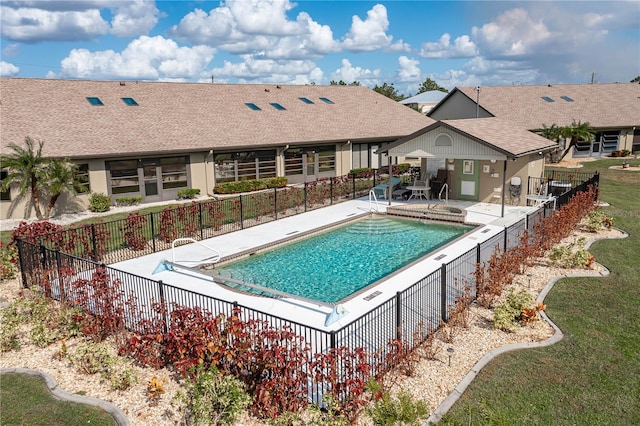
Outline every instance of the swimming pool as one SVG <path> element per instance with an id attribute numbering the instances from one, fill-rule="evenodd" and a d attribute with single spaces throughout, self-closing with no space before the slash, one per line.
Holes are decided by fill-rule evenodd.
<path id="1" fill-rule="evenodd" d="M 352 295 L 475 228 L 470 226 L 414 221 L 416 220 L 372 216 L 271 249 L 263 251 L 242 259 L 215 266 L 212 274 L 273 289 L 326 303 L 336 303 Z M 227 285 L 256 294 L 255 290 L 233 283 Z"/>

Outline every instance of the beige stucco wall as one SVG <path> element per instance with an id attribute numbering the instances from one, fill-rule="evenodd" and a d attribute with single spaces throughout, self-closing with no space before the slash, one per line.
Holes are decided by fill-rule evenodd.
<path id="1" fill-rule="evenodd" d="M 510 204 L 509 188 L 510 182 L 512 177 L 517 176 L 521 178 L 522 184 L 521 195 L 518 202 L 514 200 L 514 204 L 521 205 L 526 205 L 526 200 L 525 196 L 528 192 L 528 185 L 529 177 L 533 177 L 538 178 L 542 176 L 544 165 L 544 160 L 542 156 L 534 154 L 513 160 L 507 160 L 506 176 L 505 183 L 503 190 L 505 195 L 505 203 Z M 501 200 L 493 198 L 494 188 L 503 186 L 504 170 L 504 161 L 498 161 L 494 164 L 489 161 L 480 161 L 479 192 L 479 201 L 486 202 L 498 202 Z M 489 166 L 489 173 L 483 172 L 484 166 Z"/>
<path id="2" fill-rule="evenodd" d="M 212 156 L 207 152 L 199 152 L 190 154 L 189 158 L 190 162 L 189 167 L 189 171 L 191 184 L 191 188 L 200 189 L 200 195 L 207 195 L 213 193 L 214 179 L 214 174 Z"/>

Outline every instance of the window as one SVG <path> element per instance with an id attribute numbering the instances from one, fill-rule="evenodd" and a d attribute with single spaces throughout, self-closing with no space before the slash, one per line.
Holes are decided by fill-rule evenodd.
<path id="1" fill-rule="evenodd" d="M 547 96 L 544 96 L 541 98 L 547 102 L 556 102 L 553 99 Z"/>
<path id="2" fill-rule="evenodd" d="M 275 108 L 275 109 L 280 110 L 285 110 L 287 109 L 280 104 L 278 103 L 271 103 L 269 104 Z"/>
<path id="3" fill-rule="evenodd" d="M 301 97 L 298 99 L 307 104 L 314 104 L 314 102 L 309 99 L 305 97 Z"/>
<path id="4" fill-rule="evenodd" d="M 88 97 L 86 98 L 91 105 L 96 106 L 102 106 L 104 105 L 102 101 L 97 97 Z"/>
<path id="5" fill-rule="evenodd" d="M 568 102 L 573 102 L 575 101 L 571 98 L 567 96 L 561 96 L 562 99 Z"/>
<path id="6" fill-rule="evenodd" d="M 187 170 L 186 165 L 187 161 L 186 157 L 171 157 L 169 158 L 161 158 L 160 162 L 162 177 L 162 185 L 164 190 L 179 188 L 188 188 Z"/>
<path id="7" fill-rule="evenodd" d="M 251 109 L 255 111 L 258 111 L 262 109 L 255 104 L 253 103 L 245 103 L 245 105 L 249 107 Z"/>
<path id="8" fill-rule="evenodd" d="M 138 106 L 138 104 L 133 98 L 127 97 L 123 97 L 125 98 L 121 98 L 126 105 L 131 106 Z"/>
<path id="9" fill-rule="evenodd" d="M 320 97 L 320 101 L 321 100 L 326 103 L 329 104 L 334 104 L 334 102 L 329 99 L 325 97 Z"/>
<path id="10" fill-rule="evenodd" d="M 138 169 L 138 160 L 123 160 L 121 161 L 116 161 L 108 162 L 108 166 L 110 173 L 111 193 L 115 195 L 120 194 L 133 193 L 140 192 Z"/>
<path id="11" fill-rule="evenodd" d="M 81 164 L 77 165 L 76 180 L 80 184 L 78 188 L 76 188 L 78 193 L 90 193 L 89 169 L 88 164 L 84 163 L 86 164 Z"/>
<path id="12" fill-rule="evenodd" d="M 452 146 L 452 141 L 451 137 L 447 134 L 441 133 L 443 134 L 438 135 L 435 140 L 435 146 Z"/>
<path id="13" fill-rule="evenodd" d="M 8 188 L 7 191 L 0 191 L 0 200 L 5 201 L 9 201 L 11 200 L 10 195 L 10 191 Z M 8 175 L 8 171 L 3 170 L 1 171 L 0 172 L 0 182 L 4 180 Z"/>
<path id="14" fill-rule="evenodd" d="M 253 151 L 226 153 L 218 153 L 214 155 L 215 167 L 214 165 L 216 183 L 221 182 L 228 182 L 275 177 L 276 171 L 275 150 L 265 150 L 263 151 Z"/>

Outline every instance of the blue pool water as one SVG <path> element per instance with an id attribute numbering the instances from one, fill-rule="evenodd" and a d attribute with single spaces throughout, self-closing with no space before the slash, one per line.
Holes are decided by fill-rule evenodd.
<path id="1" fill-rule="evenodd" d="M 221 265 L 214 268 L 220 275 L 328 303 L 337 302 L 345 298 L 455 239 L 472 229 L 468 226 L 434 223 L 425 223 L 404 219 L 376 218 L 372 217 L 356 221 L 273 249 L 260 252 L 246 258 Z"/>

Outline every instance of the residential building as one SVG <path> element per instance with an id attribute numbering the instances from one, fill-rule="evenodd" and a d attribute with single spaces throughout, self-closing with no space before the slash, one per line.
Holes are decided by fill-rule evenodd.
<path id="1" fill-rule="evenodd" d="M 574 122 L 588 123 L 596 132 L 594 141 L 580 141 L 571 154 L 575 157 L 596 157 L 607 156 L 616 150 L 640 151 L 640 83 L 613 83 L 611 84 L 587 84 L 512 86 L 459 87 L 454 89 L 437 105 L 427 115 L 436 120 L 473 118 L 480 117 L 498 117 L 516 126 L 532 131 L 539 131 L 554 124 L 560 127 L 569 126 Z"/>
<path id="2" fill-rule="evenodd" d="M 267 85 L 110 81 L 2 78 L 0 82 L 0 146 L 4 154 L 9 144 L 23 145 L 26 137 L 44 142 L 44 156 L 68 158 L 77 164 L 90 192 L 109 194 L 114 201 L 120 197 L 142 196 L 142 203 L 175 199 L 179 189 L 198 188 L 202 194 L 213 194 L 215 185 L 223 182 L 283 176 L 292 184 L 347 174 L 352 168 L 385 166 L 389 160 L 375 152 L 385 145 L 432 124 L 433 120 L 363 86 Z M 0 218 L 27 218 L 33 215 L 30 197 L 21 198 L 15 188 L 2 194 Z M 88 204 L 88 194 L 72 196 L 68 194 L 58 201 L 55 214 L 84 210 Z"/>

